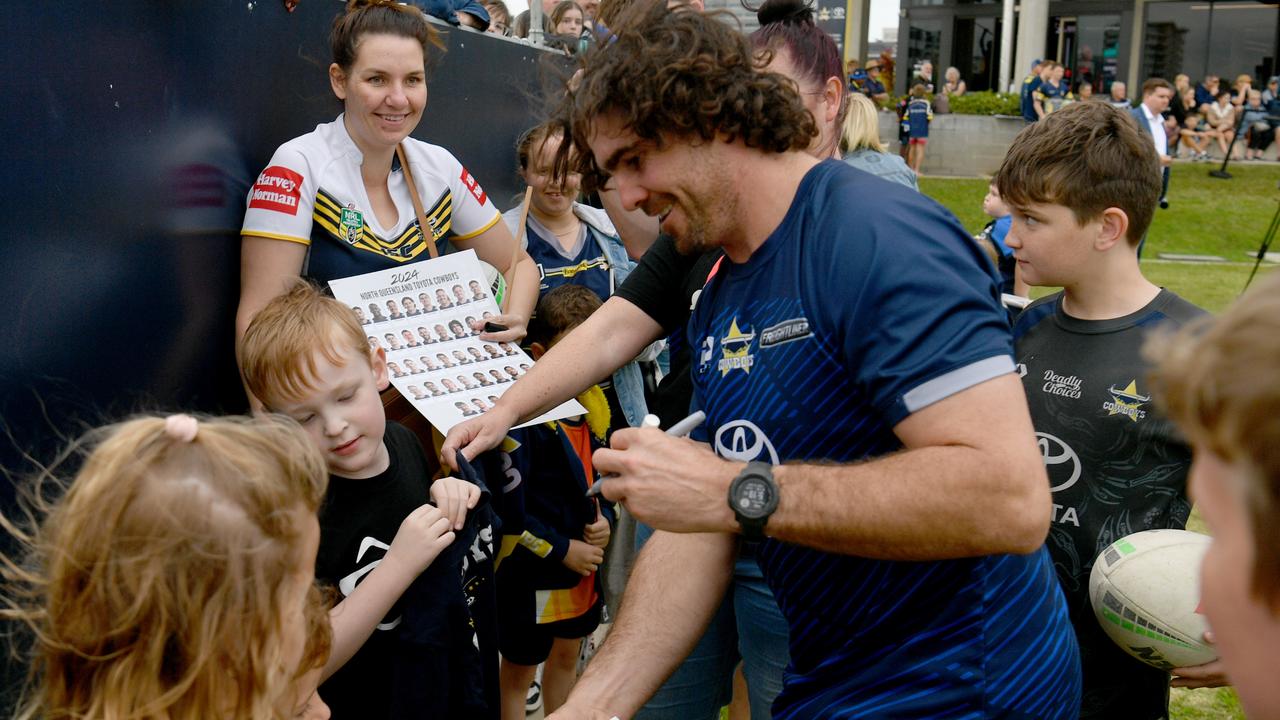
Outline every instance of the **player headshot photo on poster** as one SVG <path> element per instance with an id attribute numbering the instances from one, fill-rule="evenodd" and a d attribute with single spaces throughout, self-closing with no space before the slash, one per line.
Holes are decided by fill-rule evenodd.
<path id="1" fill-rule="evenodd" d="M 453 302 L 451 301 L 443 288 L 439 288 L 435 292 L 436 303 L 439 309 L 447 309 L 453 307 Z"/>
<path id="2" fill-rule="evenodd" d="M 420 309 L 423 314 L 427 314 L 435 311 L 435 307 L 426 293 L 424 292 L 418 294 L 418 304 Z"/>

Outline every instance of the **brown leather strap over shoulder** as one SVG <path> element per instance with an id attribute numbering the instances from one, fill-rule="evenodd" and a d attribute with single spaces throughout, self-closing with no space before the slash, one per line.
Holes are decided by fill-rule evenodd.
<path id="1" fill-rule="evenodd" d="M 421 199 L 408 162 L 407 156 L 402 143 L 397 145 L 396 152 L 411 198 L 417 220 L 431 258 L 439 257 L 434 234 L 431 227 L 427 222 Z"/>

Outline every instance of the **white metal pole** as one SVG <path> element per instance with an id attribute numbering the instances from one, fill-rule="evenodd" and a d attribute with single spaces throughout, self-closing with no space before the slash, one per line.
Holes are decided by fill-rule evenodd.
<path id="1" fill-rule="evenodd" d="M 1015 0 L 1003 0 L 1003 9 L 1000 56 L 998 85 L 996 89 L 1000 91 L 1009 91 L 1013 86 L 1014 79 L 1013 72 L 1013 52 L 1015 33 Z"/>
<path id="2" fill-rule="evenodd" d="M 541 0 L 530 0 L 529 5 L 530 18 L 529 39 L 532 43 L 539 46 L 544 45 L 544 34 L 543 30 L 544 22 L 544 15 Z"/>

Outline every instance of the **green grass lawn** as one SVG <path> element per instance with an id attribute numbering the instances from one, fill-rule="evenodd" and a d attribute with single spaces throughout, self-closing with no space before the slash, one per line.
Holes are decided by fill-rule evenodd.
<path id="1" fill-rule="evenodd" d="M 1170 209 L 1157 211 L 1144 248 L 1143 272 L 1151 281 L 1212 312 L 1221 312 L 1240 294 L 1249 275 L 1253 259 L 1277 207 L 1280 164 L 1232 166 L 1229 171 L 1235 176 L 1228 181 L 1208 177 L 1209 166 L 1201 164 L 1180 164 L 1174 167 L 1169 196 Z M 925 178 L 920 178 L 920 190 L 950 209 L 970 231 L 977 232 L 990 220 L 980 210 L 988 179 Z M 1236 693 L 1228 688 L 1191 690 L 1173 689 L 1169 720 L 1236 720 L 1244 718 Z M 1207 264 L 1175 263 L 1156 259 L 1159 253 L 1218 255 L 1231 263 Z M 1202 520 L 1194 511 L 1187 528 L 1205 533 Z M 1032 294 L 1038 297 L 1057 288 L 1036 288 Z M 1265 263 L 1260 273 L 1270 271 Z"/>
<path id="2" fill-rule="evenodd" d="M 1182 163 L 1174 167 L 1169 196 L 1170 209 L 1157 210 L 1144 249 L 1143 270 L 1152 281 L 1213 312 L 1220 312 L 1240 293 L 1249 274 L 1253 259 L 1280 201 L 1280 163 L 1231 166 L 1232 180 L 1211 179 L 1207 174 L 1210 165 Z M 920 178 L 920 190 L 950 209 L 968 230 L 977 232 L 991 219 L 982 213 L 981 206 L 988 179 Z M 1158 261 L 1159 253 L 1217 255 L 1233 264 L 1172 264 Z M 1280 252 L 1279 243 L 1272 250 Z"/>

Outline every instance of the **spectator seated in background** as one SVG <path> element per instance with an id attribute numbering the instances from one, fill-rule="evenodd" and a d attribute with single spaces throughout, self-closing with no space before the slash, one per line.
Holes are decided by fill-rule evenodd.
<path id="1" fill-rule="evenodd" d="M 1242 74 L 1237 76 L 1232 86 L 1231 91 L 1232 104 L 1239 110 L 1246 104 L 1248 92 L 1253 89 L 1253 80 L 1251 76 L 1246 74 Z"/>
<path id="2" fill-rule="evenodd" d="M 1198 108 L 1201 113 L 1207 112 L 1207 107 L 1215 102 L 1218 93 L 1220 81 L 1217 75 L 1210 74 L 1205 76 L 1201 84 L 1197 85 L 1195 89 L 1195 97 Z"/>
<path id="3" fill-rule="evenodd" d="M 1190 158 L 1194 161 L 1209 160 L 1208 149 L 1212 139 L 1207 132 L 1211 129 L 1207 119 L 1198 111 L 1194 88 L 1186 88 L 1174 102 L 1180 105 L 1185 115 L 1183 126 L 1180 131 L 1181 144 L 1190 148 Z"/>
<path id="4" fill-rule="evenodd" d="M 1269 148 L 1275 138 L 1275 129 L 1269 119 L 1269 112 L 1262 102 L 1262 93 L 1257 90 L 1248 90 L 1246 103 L 1242 108 L 1243 115 L 1241 124 L 1242 130 L 1246 135 L 1247 145 L 1244 155 L 1244 160 L 1261 160 L 1265 151 Z"/>
<path id="5" fill-rule="evenodd" d="M 1078 100 L 1084 101 L 1096 99 L 1093 91 L 1094 89 L 1091 83 L 1083 82 L 1078 85 L 1075 93 Z"/>
<path id="6" fill-rule="evenodd" d="M 887 152 L 879 138 L 877 110 L 871 100 L 865 94 L 851 93 L 840 144 L 843 160 L 850 165 L 864 171 L 918 190 L 917 178 L 901 157 Z"/>
<path id="7" fill-rule="evenodd" d="M 529 35 L 531 16 L 530 11 L 526 9 L 516 16 L 511 25 L 511 32 L 513 37 L 523 39 L 527 39 Z"/>
<path id="8" fill-rule="evenodd" d="M 931 61 L 925 59 L 921 64 L 917 73 L 911 80 L 912 85 L 919 84 L 924 86 L 927 93 L 933 93 L 935 89 L 933 78 L 933 73 L 934 69 Z"/>
<path id="9" fill-rule="evenodd" d="M 414 0 L 413 4 L 420 6 L 426 13 L 457 27 L 465 27 L 484 32 L 488 30 L 491 19 L 486 7 L 476 0 Z"/>
<path id="10" fill-rule="evenodd" d="M 1232 141 L 1235 137 L 1236 109 L 1232 103 L 1230 90 L 1221 89 L 1217 92 L 1214 102 L 1201 109 L 1211 128 L 1206 134 L 1215 141 L 1225 158 L 1230 151 L 1233 159 L 1239 159 L 1239 155 L 1232 148 Z"/>
<path id="11" fill-rule="evenodd" d="M 1265 106 L 1276 100 L 1280 100 L 1280 76 L 1271 76 L 1268 81 L 1266 87 L 1262 91 L 1262 101 Z"/>
<path id="12" fill-rule="evenodd" d="M 860 92 L 867 96 L 877 105 L 887 100 L 889 96 L 881 77 L 881 63 L 877 58 L 868 62 L 866 69 L 866 78 L 863 82 Z"/>
<path id="13" fill-rule="evenodd" d="M 1127 87 L 1125 83 L 1120 81 L 1116 81 L 1111 84 L 1108 103 L 1121 109 L 1128 110 L 1132 108 L 1132 104 L 1127 95 Z"/>
<path id="14" fill-rule="evenodd" d="M 493 34 L 509 37 L 511 34 L 511 19 L 509 10 L 502 0 L 487 0 L 483 5 L 489 16 L 490 22 L 486 32 Z"/>
<path id="15" fill-rule="evenodd" d="M 944 73 L 944 82 L 942 86 L 939 90 L 940 94 L 956 97 L 964 95 L 967 89 L 967 85 L 960 75 L 959 70 L 955 67 L 948 67 Z"/>

